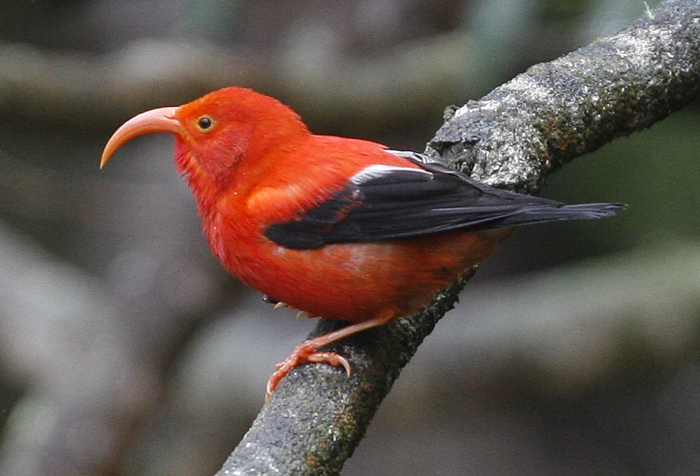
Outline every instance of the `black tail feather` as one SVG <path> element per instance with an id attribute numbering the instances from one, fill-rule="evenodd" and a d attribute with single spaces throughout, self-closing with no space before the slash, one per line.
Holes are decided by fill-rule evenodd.
<path id="1" fill-rule="evenodd" d="M 536 204 L 530 206 L 526 206 L 509 216 L 494 220 L 489 226 L 485 226 L 485 228 L 502 228 L 525 225 L 568 220 L 598 219 L 613 216 L 619 211 L 627 208 L 627 204 L 617 203 L 586 203 L 584 204 L 562 205 L 558 207 Z"/>

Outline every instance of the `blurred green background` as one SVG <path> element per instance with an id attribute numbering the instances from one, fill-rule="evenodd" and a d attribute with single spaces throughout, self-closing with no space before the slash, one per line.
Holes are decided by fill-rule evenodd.
<path id="1" fill-rule="evenodd" d="M 291 312 L 275 311 L 221 270 L 203 242 L 191 195 L 173 169 L 169 136 L 135 139 L 118 153 L 103 172 L 97 169 L 101 148 L 118 124 L 150 107 L 181 104 L 224 85 L 243 85 L 277 97 L 301 113 L 314 132 L 372 139 L 396 148 L 422 150 L 442 121 L 443 108 L 477 98 L 537 62 L 548 61 L 630 24 L 648 7 L 639 1 L 413 0 L 286 1 L 4 0 L 0 7 L 0 399 L 0 475 L 174 475 L 203 476 L 215 473 L 263 404 L 264 383 L 274 367 L 306 334 L 314 323 L 294 320 Z M 699 203 L 697 158 L 700 142 L 697 105 L 692 105 L 648 130 L 618 141 L 575 161 L 548 179 L 543 195 L 568 202 L 612 201 L 629 203 L 629 209 L 611 220 L 538 226 L 520 230 L 484 265 L 465 291 L 460 305 L 443 320 L 399 380 L 343 474 L 679 475 L 700 473 L 700 369 L 698 358 L 700 307 Z"/>

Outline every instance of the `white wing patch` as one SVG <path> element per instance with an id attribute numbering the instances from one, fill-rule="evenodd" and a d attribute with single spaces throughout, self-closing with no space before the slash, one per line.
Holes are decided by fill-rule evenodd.
<path id="1" fill-rule="evenodd" d="M 353 176 L 352 176 L 350 180 L 352 184 L 359 186 L 367 182 L 372 180 L 384 178 L 397 173 L 402 175 L 405 177 L 409 175 L 423 181 L 433 179 L 433 173 L 426 170 L 407 167 L 392 166 L 380 164 L 376 164 L 365 168 Z"/>

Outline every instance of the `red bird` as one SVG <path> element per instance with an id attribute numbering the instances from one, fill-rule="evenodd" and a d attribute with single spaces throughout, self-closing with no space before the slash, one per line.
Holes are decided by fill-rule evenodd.
<path id="1" fill-rule="evenodd" d="M 273 98 L 242 88 L 229 86 L 179 107 L 163 107 L 139 114 L 122 125 L 107 142 L 101 160 L 102 167 L 126 141 L 145 133 L 168 132 L 175 136 L 175 165 L 193 192 L 209 246 L 227 270 L 243 282 L 279 302 L 313 316 L 349 321 L 349 326 L 303 342 L 276 369 L 267 384 L 268 397 L 282 378 L 301 361 L 322 362 L 343 366 L 350 375 L 350 363 L 338 353 L 317 351 L 323 346 L 347 336 L 416 312 L 429 304 L 436 293 L 493 252 L 512 226 L 561 220 L 598 218 L 612 215 L 622 204 L 565 205 L 554 201 L 500 190 L 474 181 L 466 175 L 439 165 L 421 154 L 388 150 L 382 145 L 368 141 L 312 134 L 294 111 Z"/>

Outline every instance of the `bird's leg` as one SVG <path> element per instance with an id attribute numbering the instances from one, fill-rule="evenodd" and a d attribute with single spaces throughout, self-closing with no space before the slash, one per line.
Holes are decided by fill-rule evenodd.
<path id="1" fill-rule="evenodd" d="M 317 337 L 309 339 L 298 345 L 289 357 L 277 365 L 275 371 L 268 380 L 266 391 L 266 400 L 268 399 L 282 378 L 300 363 L 304 362 L 327 363 L 334 366 L 342 365 L 346 371 L 348 378 L 351 374 L 351 367 L 349 361 L 340 354 L 333 352 L 315 352 L 320 348 L 341 339 L 361 331 L 385 324 L 395 317 L 394 311 L 388 311 L 368 320 L 350 325 Z"/>

